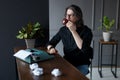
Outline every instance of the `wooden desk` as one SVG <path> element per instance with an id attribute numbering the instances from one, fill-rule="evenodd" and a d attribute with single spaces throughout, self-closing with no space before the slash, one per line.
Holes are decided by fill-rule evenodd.
<path id="1" fill-rule="evenodd" d="M 59 55 L 57 54 L 56 54 L 54 59 L 52 59 L 44 61 L 38 62 L 40 68 L 41 66 L 43 69 L 44 74 L 40 76 L 37 76 L 39 77 L 33 75 L 29 67 L 29 64 L 26 63 L 18 59 L 16 59 L 17 68 L 19 80 L 89 80 L 86 76 L 82 75 L 78 70 L 69 63 Z M 58 77 L 53 77 L 55 76 L 51 75 L 51 71 L 55 68 L 61 69 L 60 70 L 62 73 L 62 75 Z M 25 49 L 26 48 L 22 48 L 18 47 L 20 48 L 14 48 L 14 52 L 16 52 L 21 49 Z M 41 48 L 42 50 L 46 50 L 47 49 Z M 40 49 L 39 47 L 38 49 Z"/>

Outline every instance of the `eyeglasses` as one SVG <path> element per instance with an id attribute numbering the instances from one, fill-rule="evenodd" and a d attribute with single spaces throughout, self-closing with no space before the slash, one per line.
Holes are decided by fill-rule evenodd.
<path id="1" fill-rule="evenodd" d="M 64 16 L 69 17 L 74 17 L 76 15 L 74 14 L 67 14 Z"/>

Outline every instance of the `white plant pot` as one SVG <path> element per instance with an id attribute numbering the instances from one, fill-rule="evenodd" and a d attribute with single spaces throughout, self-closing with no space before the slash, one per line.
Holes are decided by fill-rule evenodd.
<path id="1" fill-rule="evenodd" d="M 27 48 L 34 48 L 35 46 L 35 39 L 25 39 L 25 41 Z"/>
<path id="2" fill-rule="evenodd" d="M 110 41 L 112 38 L 112 31 L 108 31 L 110 32 L 103 32 L 103 40 L 106 41 Z"/>

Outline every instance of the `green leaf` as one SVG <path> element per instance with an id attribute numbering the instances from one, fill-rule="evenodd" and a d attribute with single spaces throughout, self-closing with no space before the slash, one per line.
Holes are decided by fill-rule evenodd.
<path id="1" fill-rule="evenodd" d="M 39 22 L 37 22 L 34 24 L 33 24 L 29 22 L 28 24 L 21 28 L 21 30 L 19 30 L 17 35 L 16 38 L 21 39 L 29 39 L 34 38 L 35 35 L 37 35 L 36 32 L 39 30 L 40 30 L 40 34 L 38 34 L 39 35 L 42 36 L 43 34 L 42 29 Z M 37 37 L 38 36 L 36 36 L 36 37 Z"/>
<path id="2" fill-rule="evenodd" d="M 100 26 L 98 27 L 99 31 L 100 29 L 104 30 L 103 29 L 106 31 L 110 31 L 110 30 L 113 26 L 115 22 L 115 20 L 113 18 L 110 22 L 110 19 L 106 16 L 103 17 L 103 22 L 102 20 L 99 22 L 102 22 L 102 26 Z"/>

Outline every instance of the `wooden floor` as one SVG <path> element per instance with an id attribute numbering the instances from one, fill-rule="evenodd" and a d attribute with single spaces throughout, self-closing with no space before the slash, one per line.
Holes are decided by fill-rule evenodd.
<path id="1" fill-rule="evenodd" d="M 101 78 L 98 72 L 98 68 L 94 67 L 96 68 L 92 68 L 93 71 L 91 72 L 93 73 L 92 76 L 92 80 L 120 80 L 120 68 L 117 68 L 117 77 L 119 78 L 115 78 L 111 72 L 110 68 L 103 68 L 102 75 L 103 73 L 103 78 Z M 87 77 L 90 78 L 90 74 L 88 74 Z"/>

